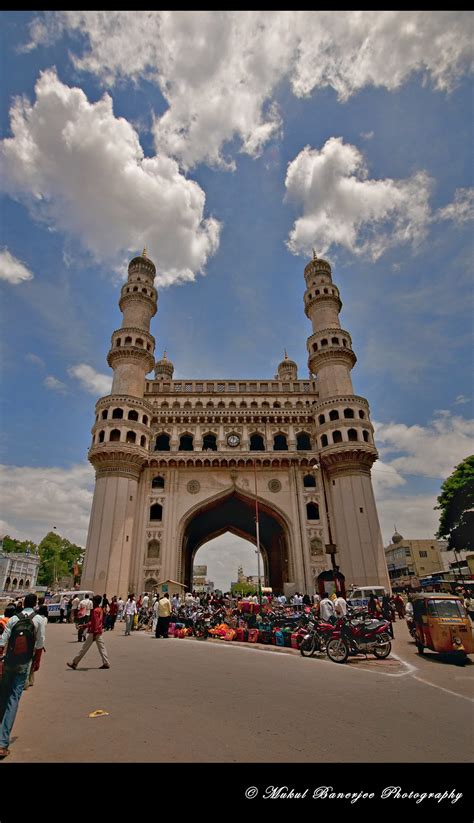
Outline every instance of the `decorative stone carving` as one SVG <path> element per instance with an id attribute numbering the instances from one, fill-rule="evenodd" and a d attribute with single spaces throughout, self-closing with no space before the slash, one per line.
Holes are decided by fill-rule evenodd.
<path id="1" fill-rule="evenodd" d="M 324 554 L 323 546 L 322 541 L 319 537 L 313 537 L 310 542 L 310 546 L 311 556 L 320 556 Z"/>
<path id="2" fill-rule="evenodd" d="M 277 493 L 277 492 L 281 491 L 282 486 L 280 481 L 276 479 L 273 479 L 268 482 L 268 487 L 271 492 Z"/>
<path id="3" fill-rule="evenodd" d="M 187 484 L 187 491 L 192 494 L 195 494 L 199 492 L 201 487 L 199 481 L 197 480 L 190 480 Z"/>

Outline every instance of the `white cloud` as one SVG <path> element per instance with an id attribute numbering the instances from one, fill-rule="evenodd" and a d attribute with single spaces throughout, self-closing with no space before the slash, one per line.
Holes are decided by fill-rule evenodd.
<path id="1" fill-rule="evenodd" d="M 406 539 L 428 539 L 434 537 L 439 525 L 439 512 L 433 509 L 436 504 L 436 496 L 411 494 L 402 496 L 392 496 L 380 498 L 376 495 L 377 509 L 383 537 L 384 547 L 389 544 L 394 531 L 394 523 L 399 531 Z"/>
<path id="2" fill-rule="evenodd" d="M 40 368 L 44 369 L 45 365 L 44 360 L 40 357 L 37 355 L 33 353 L 28 353 L 24 356 L 26 360 L 32 363 Z"/>
<path id="3" fill-rule="evenodd" d="M 374 131 L 370 131 L 368 132 L 362 132 L 360 133 L 360 137 L 365 140 L 369 140 L 373 139 L 375 133 Z"/>
<path id="4" fill-rule="evenodd" d="M 465 397 L 462 393 L 456 397 L 456 398 L 454 402 L 455 405 L 460 405 L 464 404 L 469 403 L 471 402 L 469 398 Z"/>
<path id="5" fill-rule="evenodd" d="M 5 248 L 0 253 L 0 280 L 4 280 L 15 285 L 33 279 L 33 273 L 22 263 L 16 258 Z"/>
<path id="6" fill-rule="evenodd" d="M 89 365 L 82 363 L 68 369 L 69 374 L 80 381 L 82 388 L 94 395 L 102 396 L 110 394 L 112 386 L 112 376 L 103 374 L 96 371 Z"/>
<path id="7" fill-rule="evenodd" d="M 159 283 L 166 284 L 194 279 L 196 272 L 202 272 L 209 257 L 218 248 L 220 224 L 212 218 L 204 219 L 205 194 L 198 184 L 184 177 L 175 160 L 165 156 L 144 157 L 137 133 L 128 121 L 114 116 L 111 98 L 106 94 L 96 103 L 90 103 L 81 88 L 71 88 L 61 83 L 53 69 L 42 73 L 36 84 L 36 100 L 33 105 L 26 98 L 16 98 L 10 112 L 13 137 L 2 140 L 0 152 L 0 166 L 7 192 L 27 204 L 33 214 L 55 228 L 78 237 L 89 252 L 98 260 L 118 261 L 125 252 L 135 252 L 145 244 L 157 266 Z"/>
<path id="8" fill-rule="evenodd" d="M 437 220 L 451 220 L 459 225 L 474 219 L 474 188 L 462 188 L 456 190 L 453 202 L 441 209 L 436 213 Z"/>
<path id="9" fill-rule="evenodd" d="M 2 501 L 2 513 L 6 520 L 3 524 L 4 531 L 14 537 L 29 538 L 37 542 L 55 526 L 61 535 L 85 547 L 94 483 L 94 472 L 90 464 L 77 464 L 68 469 L 50 467 L 46 468 L 8 466 L 0 465 L 0 497 Z"/>
<path id="10" fill-rule="evenodd" d="M 231 168 L 234 160 L 225 157 L 225 144 L 236 136 L 242 151 L 255 156 L 270 139 L 278 135 L 281 127 L 280 116 L 274 105 L 276 92 L 283 81 L 289 82 L 296 97 L 308 96 L 317 88 L 332 87 L 342 102 L 367 85 L 395 90 L 415 72 L 422 72 L 439 90 L 449 90 L 472 63 L 471 24 L 469 12 L 453 11 L 274 11 L 270 13 L 254 11 L 128 11 L 73 11 L 48 14 L 34 20 L 26 50 L 53 42 L 66 31 L 80 34 L 87 44 L 82 55 L 72 54 L 75 68 L 97 74 L 106 86 L 126 78 L 138 83 L 144 76 L 158 85 L 169 107 L 155 123 L 156 149 L 179 159 L 187 168 L 204 161 Z"/>
<path id="11" fill-rule="evenodd" d="M 214 582 L 215 587 L 223 591 L 229 591 L 231 582 L 237 580 L 238 567 L 242 565 L 245 576 L 253 576 L 258 574 L 258 567 L 255 546 L 242 538 L 228 532 L 206 543 L 198 550 L 194 561 L 195 565 L 208 565 L 208 571 L 207 578 Z M 263 575 L 263 560 L 260 565 Z"/>
<path id="12" fill-rule="evenodd" d="M 355 146 L 344 143 L 342 138 L 331 137 L 320 150 L 306 146 L 289 165 L 285 183 L 289 198 L 302 206 L 303 214 L 295 223 L 287 245 L 294 254 L 310 254 L 313 246 L 323 255 L 333 245 L 341 245 L 352 253 L 369 255 L 374 261 L 389 247 L 403 243 L 417 243 L 424 237 L 431 218 L 429 200 L 432 182 L 426 173 L 420 171 L 405 180 L 381 179 L 369 179 L 363 156 Z"/>
<path id="13" fill-rule="evenodd" d="M 43 383 L 46 387 L 50 389 L 58 392 L 63 393 L 67 392 L 67 386 L 63 382 L 51 375 L 49 375 L 44 379 Z"/>
<path id="14" fill-rule="evenodd" d="M 402 423 L 374 423 L 377 447 L 385 463 L 402 475 L 416 475 L 444 479 L 449 476 L 457 465 L 474 452 L 474 421 L 453 415 L 448 411 L 443 411 L 426 427 L 418 425 L 408 426 Z M 389 455 L 401 455 L 393 457 L 389 459 Z"/>

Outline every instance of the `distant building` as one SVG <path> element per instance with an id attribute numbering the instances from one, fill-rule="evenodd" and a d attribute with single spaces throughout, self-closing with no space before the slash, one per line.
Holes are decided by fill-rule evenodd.
<path id="1" fill-rule="evenodd" d="M 0 552 L 0 592 L 4 595 L 23 594 L 36 590 L 36 585 L 40 563 L 40 559 L 37 554 L 22 552 L 18 553 Z"/>
<path id="2" fill-rule="evenodd" d="M 207 565 L 201 565 L 199 566 L 194 566 L 193 571 L 193 575 L 192 590 L 200 594 L 205 593 L 211 593 L 214 589 L 214 582 L 207 580 Z"/>
<path id="3" fill-rule="evenodd" d="M 386 560 L 392 588 L 420 588 L 420 579 L 427 578 L 443 569 L 442 553 L 447 547 L 447 542 L 434 539 L 406 539 L 395 530 L 391 543 L 385 549 Z"/>

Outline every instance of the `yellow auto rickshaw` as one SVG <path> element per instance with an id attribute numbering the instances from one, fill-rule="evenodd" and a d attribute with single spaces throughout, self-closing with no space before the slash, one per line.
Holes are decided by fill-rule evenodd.
<path id="1" fill-rule="evenodd" d="M 474 653 L 474 641 L 471 623 L 462 599 L 455 595 L 430 592 L 415 595 L 412 599 L 413 609 L 413 619 L 415 626 L 415 640 L 419 654 L 423 654 L 425 648 L 441 653 L 451 653 L 455 654 L 465 661 L 468 654 Z"/>

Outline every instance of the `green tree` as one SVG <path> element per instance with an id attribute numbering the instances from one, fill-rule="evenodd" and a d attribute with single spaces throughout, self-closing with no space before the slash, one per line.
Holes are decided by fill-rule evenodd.
<path id="1" fill-rule="evenodd" d="M 64 576 L 73 575 L 75 565 L 82 565 L 84 554 L 84 549 L 72 543 L 68 540 L 55 532 L 51 531 L 43 538 L 38 547 L 40 558 L 40 565 L 38 577 L 38 584 L 50 586 L 57 580 Z"/>
<path id="2" fill-rule="evenodd" d="M 2 538 L 1 545 L 1 550 L 8 553 L 12 552 L 19 553 L 24 553 L 26 552 L 35 553 L 38 547 L 32 540 L 20 541 L 7 535 Z"/>
<path id="3" fill-rule="evenodd" d="M 436 536 L 441 539 L 448 539 L 450 548 L 474 550 L 474 455 L 468 457 L 456 467 L 453 473 L 442 483 L 441 494 L 437 499 L 438 505 L 434 508 L 441 511 L 439 528 Z"/>
<path id="4" fill-rule="evenodd" d="M 257 592 L 257 588 L 255 585 L 245 582 L 237 582 L 232 586 L 231 591 L 232 595 L 240 595 L 244 596 L 256 594 Z"/>

